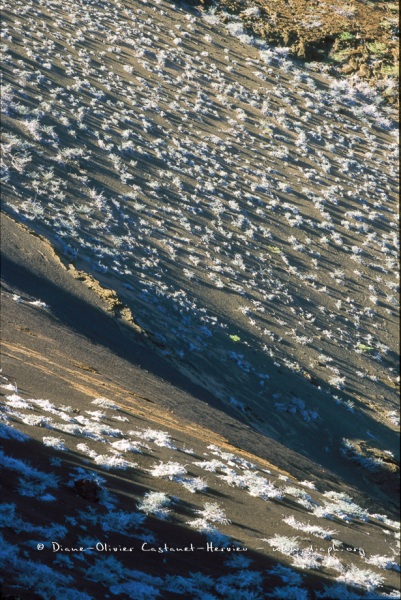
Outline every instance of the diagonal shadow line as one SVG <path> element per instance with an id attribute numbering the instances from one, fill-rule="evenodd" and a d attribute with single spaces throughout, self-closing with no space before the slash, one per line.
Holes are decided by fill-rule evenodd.
<path id="1" fill-rule="evenodd" d="M 208 393 L 177 372 L 172 373 L 173 367 L 160 357 L 155 361 L 154 354 L 142 346 L 140 339 L 133 339 L 136 335 L 130 327 L 116 322 L 115 318 L 109 315 L 104 311 L 56 284 L 49 279 L 35 273 L 3 252 L 1 259 L 2 281 L 11 287 L 23 291 L 27 294 L 40 299 L 51 307 L 49 317 L 55 322 L 62 324 L 95 344 L 100 344 L 106 347 L 118 356 L 133 363 L 140 368 L 150 370 L 158 376 L 171 382 L 185 391 L 212 402 L 214 398 Z"/>
<path id="2" fill-rule="evenodd" d="M 139 336 L 133 333 L 132 329 L 122 323 L 117 323 L 115 319 L 99 308 L 42 275 L 36 273 L 13 257 L 9 249 L 2 254 L 2 277 L 6 284 L 42 300 L 51 307 L 50 318 L 74 331 L 81 338 L 86 338 L 93 344 L 103 346 L 124 360 L 168 382 L 185 393 L 189 393 L 202 402 L 226 413 L 238 422 L 220 402 L 209 392 L 187 378 L 152 350 L 141 344 Z M 273 455 L 275 461 L 284 464 L 279 455 L 285 456 L 284 462 L 287 469 L 289 462 L 300 473 L 295 456 L 301 453 L 303 463 L 301 469 L 305 475 L 313 472 L 315 475 L 335 480 L 337 469 L 325 461 L 326 457 L 322 455 L 316 460 L 307 457 L 300 448 L 295 449 L 286 443 L 281 443 L 265 433 L 247 429 L 246 433 L 242 423 L 242 432 L 235 430 L 235 443 L 240 447 L 251 450 L 256 446 L 261 456 L 271 460 Z M 354 487 L 355 479 L 342 470 L 340 477 Z M 288 456 L 288 450 L 291 450 L 292 457 Z"/>

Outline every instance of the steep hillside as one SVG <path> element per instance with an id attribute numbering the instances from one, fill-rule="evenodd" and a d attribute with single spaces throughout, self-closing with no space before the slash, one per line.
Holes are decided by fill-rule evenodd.
<path id="1" fill-rule="evenodd" d="M 118 598 L 212 599 L 249 598 L 397 598 L 399 525 L 392 517 L 391 506 L 373 502 L 356 486 L 348 485 L 320 466 L 317 457 L 307 458 L 256 432 L 217 406 L 215 401 L 141 343 L 141 335 L 107 315 L 106 302 L 66 272 L 49 245 L 3 216 L 2 368 L 1 387 L 3 398 L 0 423 L 2 480 L 1 531 L 2 598 L 87 600 L 114 596 Z"/>
<path id="2" fill-rule="evenodd" d="M 298 62 L 285 47 L 273 47 L 251 34 L 237 15 L 158 1 L 24 1 L 4 3 L 2 208 L 3 212 L 3 344 L 5 468 L 9 498 L 3 508 L 7 542 L 29 550 L 29 561 L 39 560 L 28 532 L 51 543 L 51 532 L 42 533 L 44 505 L 73 537 L 83 526 L 99 532 L 102 516 L 77 517 L 74 506 L 62 522 L 63 502 L 91 502 L 75 489 L 69 462 L 103 477 L 100 489 L 114 489 L 123 512 L 134 502 L 136 518 L 128 522 L 142 534 L 139 507 L 146 490 L 168 495 L 156 511 L 143 511 L 158 542 L 166 535 L 185 539 L 198 514 L 197 528 L 211 535 L 196 496 L 221 506 L 208 521 L 222 524 L 228 537 L 250 548 L 258 573 L 253 580 L 225 580 L 233 565 L 201 557 L 173 564 L 136 558 L 151 578 L 143 596 L 210 598 L 306 597 L 354 597 L 342 584 L 385 598 L 396 587 L 393 539 L 398 506 L 399 446 L 397 171 L 398 130 L 394 111 L 358 77 L 351 81 L 332 77 L 317 63 Z M 319 529 L 322 518 L 333 518 L 339 539 L 363 550 L 340 564 L 307 552 L 306 546 L 274 544 L 271 535 L 297 536 L 296 529 L 325 538 Z M 137 598 L 138 586 L 129 559 L 113 556 L 110 577 L 102 580 L 90 554 L 91 575 L 85 579 L 83 561 L 75 580 L 87 581 L 71 598 L 98 597 L 103 584 L 116 596 Z M 54 466 L 49 485 L 27 494 L 22 463 L 12 462 L 9 451 L 21 459 L 37 452 L 43 467 Z M 287 575 L 264 575 L 280 559 L 307 572 L 302 592 L 271 592 Z M 160 567 L 173 577 L 183 568 L 187 579 L 199 562 L 212 579 L 198 589 L 194 583 L 160 583 Z M 6 579 L 7 593 L 26 584 L 14 572 L 19 559 L 10 546 L 3 562 L 12 574 Z M 59 571 L 79 563 L 58 560 L 54 576 L 66 595 L 67 583 Z M 16 508 L 25 514 L 24 525 L 7 528 Z M 169 501 L 174 515 L 168 530 L 155 517 L 166 517 Z M 337 591 L 321 592 L 331 579 L 340 585 Z M 117 504 L 106 501 L 101 510 L 112 515 Z M 48 548 L 43 565 L 53 564 L 55 558 Z M 39 501 L 35 510 L 25 500 L 33 496 Z M 26 479 L 45 478 L 28 469 Z M 40 588 L 39 597 L 53 597 L 48 590 Z"/>

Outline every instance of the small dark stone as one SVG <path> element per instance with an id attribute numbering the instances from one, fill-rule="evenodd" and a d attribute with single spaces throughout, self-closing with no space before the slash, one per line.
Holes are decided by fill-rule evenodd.
<path id="1" fill-rule="evenodd" d="M 93 480 L 85 479 L 79 479 L 74 482 L 74 488 L 77 494 L 83 498 L 92 502 L 98 502 L 100 498 L 100 494 L 101 488 L 97 482 Z"/>

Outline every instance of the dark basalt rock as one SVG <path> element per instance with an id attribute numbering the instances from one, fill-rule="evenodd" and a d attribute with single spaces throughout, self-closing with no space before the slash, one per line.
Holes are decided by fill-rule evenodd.
<path id="1" fill-rule="evenodd" d="M 85 479 L 79 479 L 74 481 L 74 488 L 77 494 L 83 498 L 89 501 L 94 502 L 99 502 L 100 496 L 101 488 L 97 482 L 93 480 Z"/>

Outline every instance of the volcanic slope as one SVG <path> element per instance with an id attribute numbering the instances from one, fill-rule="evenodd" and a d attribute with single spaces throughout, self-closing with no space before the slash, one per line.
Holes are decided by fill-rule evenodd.
<path id="1" fill-rule="evenodd" d="M 389 505 L 381 509 L 359 490 L 340 481 L 312 461 L 265 437 L 212 405 L 214 400 L 141 342 L 141 334 L 107 314 L 105 301 L 70 275 L 57 258 L 50 245 L 4 216 L 2 221 L 3 253 L 2 333 L 3 343 L 0 422 L 2 482 L 2 501 L 0 505 L 2 598 L 83 600 L 103 598 L 110 594 L 117 598 L 224 600 L 238 598 L 261 600 L 267 598 L 397 598 L 398 583 L 397 545 L 399 541 L 399 523 L 389 516 Z"/>
<path id="2" fill-rule="evenodd" d="M 238 423 L 247 451 L 257 435 L 260 458 L 277 448 L 274 464 L 291 473 L 302 464 L 313 479 L 351 485 L 364 500 L 395 512 L 399 462 L 398 437 L 397 189 L 397 129 L 392 113 L 367 85 L 334 79 L 289 58 L 285 48 L 274 49 L 246 34 L 241 23 L 231 15 L 224 25 L 213 12 L 201 12 L 165 2 L 23 2 L 4 3 L 2 112 L 4 136 L 2 174 L 4 211 L 50 241 L 77 284 L 96 291 L 128 340 L 128 333 L 147 348 L 149 364 L 163 364 L 163 378 L 192 391 L 201 401 L 192 420 L 218 431 L 213 409 Z M 6 295 L 17 305 L 24 304 L 24 275 L 20 268 L 7 284 Z M 86 335 L 119 356 L 113 332 L 92 331 L 77 336 L 82 345 Z M 192 404 L 180 403 L 180 417 L 191 418 Z M 8 252 L 6 264 L 11 274 L 16 247 Z M 128 360 L 140 362 L 142 349 Z M 19 382 L 25 375 L 16 371 L 11 374 Z M 31 302 L 47 302 L 37 294 Z"/>
<path id="3" fill-rule="evenodd" d="M 110 303 L 121 317 L 132 318 L 158 350 L 253 427 L 331 467 L 352 460 L 369 462 L 385 452 L 396 452 L 397 368 L 397 296 L 396 125 L 368 87 L 352 88 L 347 81 L 331 79 L 288 59 L 284 48 L 273 49 L 245 34 L 235 16 L 224 27 L 214 14 L 192 12 L 171 4 L 74 2 L 67 4 L 5 3 L 3 118 L 5 133 L 3 180 L 4 209 L 50 239 L 83 280 L 86 271 L 118 295 Z"/>

